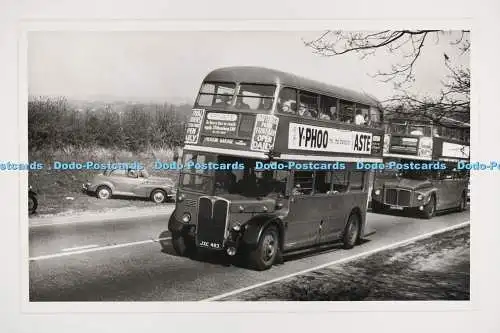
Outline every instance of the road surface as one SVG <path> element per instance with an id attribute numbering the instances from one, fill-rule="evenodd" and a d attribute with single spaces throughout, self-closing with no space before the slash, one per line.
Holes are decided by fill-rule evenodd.
<path id="1" fill-rule="evenodd" d="M 173 250 L 163 253 L 158 242 L 159 235 L 167 228 L 168 216 L 137 218 L 89 222 L 85 223 L 49 224 L 29 227 L 29 261 L 30 301 L 193 301 L 209 299 L 244 288 L 367 252 L 445 228 L 469 221 L 469 211 L 464 212 L 439 215 L 430 220 L 412 218 L 395 214 L 389 215 L 368 213 L 367 220 L 376 231 L 366 242 L 350 250 L 342 250 L 339 245 L 333 245 L 325 249 L 285 257 L 285 263 L 263 272 L 253 271 L 227 262 L 224 258 L 212 257 L 199 261 L 175 256 Z M 169 234 L 161 235 L 168 240 Z"/>

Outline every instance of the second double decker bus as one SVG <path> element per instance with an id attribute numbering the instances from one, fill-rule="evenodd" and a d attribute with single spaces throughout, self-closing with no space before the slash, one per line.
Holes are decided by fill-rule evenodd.
<path id="1" fill-rule="evenodd" d="M 366 214 L 370 184 L 369 171 L 354 169 L 357 161 L 382 162 L 383 131 L 379 126 L 381 113 L 376 100 L 370 96 L 299 77 L 292 74 L 259 67 L 229 67 L 215 70 L 208 74 L 201 85 L 186 132 L 176 205 L 168 225 L 175 251 L 182 256 L 190 256 L 201 248 L 213 251 L 224 251 L 229 255 L 242 254 L 250 266 L 258 270 L 268 269 L 287 252 L 340 240 L 346 248 L 351 248 L 367 233 Z"/>
<path id="2" fill-rule="evenodd" d="M 390 166 L 392 161 L 392 169 L 378 171 L 375 178 L 371 204 L 373 212 L 380 212 L 390 210 L 395 210 L 413 212 L 425 218 L 429 219 L 433 217 L 437 211 L 452 210 L 462 211 L 466 209 L 468 194 L 468 183 L 469 173 L 458 169 L 458 161 L 469 161 L 469 138 L 470 128 L 469 124 L 462 121 L 446 118 L 441 119 L 440 124 L 434 124 L 430 121 L 426 121 L 415 119 L 396 118 L 387 122 L 383 157 L 386 165 Z M 416 165 L 420 165 L 419 169 L 411 168 L 412 163 Z M 428 169 L 421 169 L 424 164 L 428 165 Z"/>

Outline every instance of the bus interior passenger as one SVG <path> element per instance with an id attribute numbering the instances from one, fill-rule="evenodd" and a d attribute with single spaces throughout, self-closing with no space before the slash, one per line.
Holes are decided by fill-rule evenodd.
<path id="1" fill-rule="evenodd" d="M 225 107 L 231 104 L 231 97 L 233 96 L 227 95 L 219 95 L 217 98 L 219 101 L 214 104 L 214 107 Z"/>
<path id="2" fill-rule="evenodd" d="M 267 111 L 271 110 L 272 106 L 272 99 L 268 98 L 261 98 L 261 101 L 259 105 L 259 109 Z"/>
<path id="3" fill-rule="evenodd" d="M 240 109 L 250 109 L 250 106 L 243 101 L 243 97 L 239 96 L 238 97 L 236 103 L 236 107 Z"/>
<path id="4" fill-rule="evenodd" d="M 301 103 L 299 107 L 298 114 L 299 116 L 311 118 L 316 118 L 317 116 L 317 110 L 310 108 L 304 104 Z"/>
<path id="5" fill-rule="evenodd" d="M 357 110 L 356 112 L 355 123 L 357 125 L 364 125 L 365 123 L 365 117 L 362 115 L 361 110 Z"/>

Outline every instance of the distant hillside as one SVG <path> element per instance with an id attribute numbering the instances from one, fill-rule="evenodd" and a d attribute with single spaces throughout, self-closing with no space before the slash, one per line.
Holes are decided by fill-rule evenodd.
<path id="1" fill-rule="evenodd" d="M 29 150 L 56 149 L 67 146 L 82 148 L 94 147 L 113 148 L 131 151 L 141 151 L 152 147 L 169 149 L 182 145 L 185 124 L 191 112 L 191 104 L 156 103 L 121 101 L 87 101 L 69 100 L 63 97 L 30 97 L 28 104 L 28 122 Z"/>

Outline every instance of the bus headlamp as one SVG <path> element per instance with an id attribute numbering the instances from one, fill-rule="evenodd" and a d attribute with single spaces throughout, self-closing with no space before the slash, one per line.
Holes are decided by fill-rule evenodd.
<path id="1" fill-rule="evenodd" d="M 381 192 L 380 189 L 376 189 L 374 192 L 374 194 L 378 196 L 378 194 L 379 196 Z"/>
<path id="2" fill-rule="evenodd" d="M 237 232 L 241 230 L 241 226 L 238 222 L 237 224 L 233 225 L 232 229 Z"/>
<path id="3" fill-rule="evenodd" d="M 191 220 L 191 215 L 188 213 L 184 213 L 184 215 L 182 217 L 182 222 L 187 223 Z"/>
<path id="4" fill-rule="evenodd" d="M 184 195 L 183 193 L 179 193 L 178 191 L 177 196 L 177 200 L 180 202 L 184 200 Z"/>
<path id="5" fill-rule="evenodd" d="M 421 194 L 420 193 L 417 197 L 417 201 L 418 200 L 420 201 L 424 199 L 424 196 Z"/>

